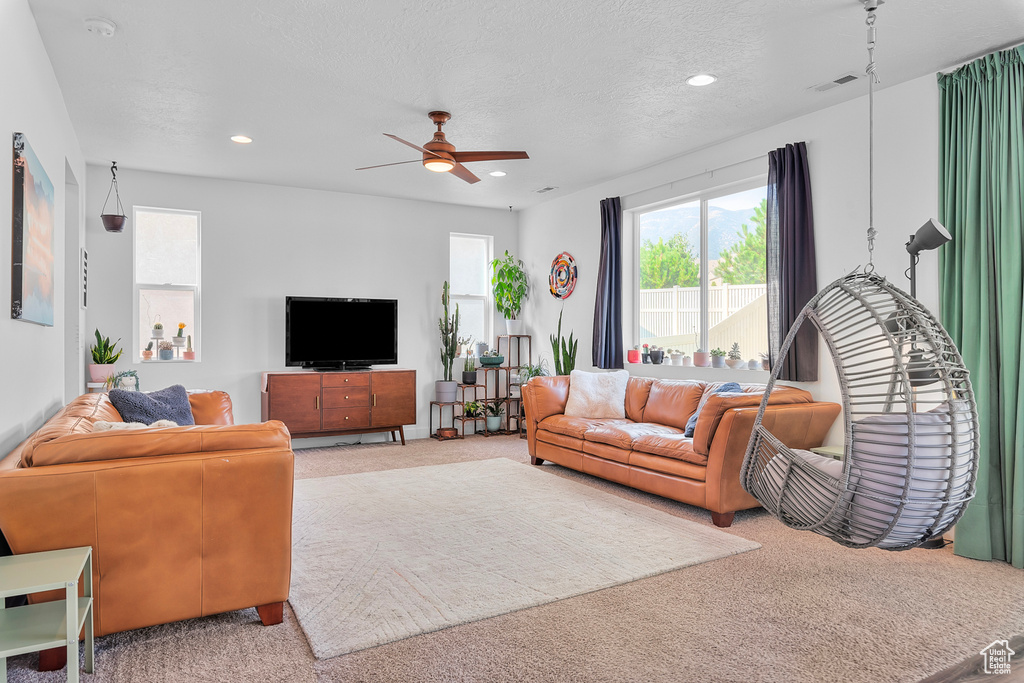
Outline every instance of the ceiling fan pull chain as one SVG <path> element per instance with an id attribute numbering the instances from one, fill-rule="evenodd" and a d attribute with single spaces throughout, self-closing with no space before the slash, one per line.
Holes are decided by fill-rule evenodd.
<path id="1" fill-rule="evenodd" d="M 869 88 L 869 224 L 867 232 L 867 237 L 869 257 L 865 272 L 869 273 L 874 271 L 873 258 L 874 241 L 877 235 L 877 231 L 874 226 L 873 200 L 874 178 L 874 126 L 873 115 L 874 111 L 873 100 L 874 85 L 879 82 L 874 57 L 876 30 L 874 26 L 876 19 L 875 11 L 879 3 L 875 0 L 864 0 L 867 13 L 866 21 L 867 29 L 867 46 L 869 61 L 866 70 Z"/>

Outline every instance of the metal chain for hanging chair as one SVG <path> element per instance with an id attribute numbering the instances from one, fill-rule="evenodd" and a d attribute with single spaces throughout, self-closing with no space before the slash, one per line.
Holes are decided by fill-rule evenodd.
<path id="1" fill-rule="evenodd" d="M 922 304 L 875 273 L 872 258 L 876 232 L 873 221 L 873 110 L 875 11 L 882 0 L 862 0 L 868 13 L 869 87 L 869 192 L 868 265 L 828 285 L 805 305 L 785 338 L 778 357 L 785 358 L 803 324 L 812 323 L 832 356 L 842 398 L 845 443 L 841 459 L 787 446 L 770 431 L 782 406 L 767 405 L 783 364 L 776 362 L 756 417 L 741 472 L 741 486 L 787 526 L 822 534 L 849 548 L 878 547 L 891 550 L 911 549 L 940 536 L 955 524 L 973 496 L 978 464 L 978 416 L 969 374 L 956 347 L 942 325 Z"/>
<path id="2" fill-rule="evenodd" d="M 873 101 L 874 85 L 879 82 L 874 57 L 876 31 L 874 26 L 876 19 L 875 12 L 879 3 L 875 0 L 866 0 L 867 47 L 869 62 L 866 68 L 866 73 L 868 81 L 869 107 L 869 217 L 867 234 L 868 252 L 868 263 L 864 270 L 869 273 L 874 272 L 873 257 L 874 241 L 877 235 L 874 225 L 873 199 L 874 175 L 874 122 L 873 118 L 874 110 Z"/>

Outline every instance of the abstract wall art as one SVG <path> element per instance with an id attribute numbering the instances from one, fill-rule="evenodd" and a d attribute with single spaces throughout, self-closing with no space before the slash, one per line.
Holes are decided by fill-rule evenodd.
<path id="1" fill-rule="evenodd" d="M 12 318 L 51 327 L 54 321 L 54 261 L 53 244 L 54 222 L 54 187 L 24 135 L 16 132 L 13 136 L 13 208 L 12 277 Z"/>

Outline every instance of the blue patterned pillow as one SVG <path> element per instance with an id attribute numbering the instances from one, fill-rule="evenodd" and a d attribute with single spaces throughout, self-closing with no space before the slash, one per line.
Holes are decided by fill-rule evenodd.
<path id="1" fill-rule="evenodd" d="M 187 391 L 182 385 L 173 385 L 164 389 L 147 393 L 116 389 L 111 390 L 108 395 L 111 402 L 125 422 L 138 422 L 150 424 L 158 420 L 170 420 L 182 426 L 195 424 Z"/>
<path id="2" fill-rule="evenodd" d="M 706 401 L 702 400 L 697 409 L 688 421 L 684 432 L 684 436 L 690 438 L 694 436 L 695 429 L 701 409 Z M 723 393 L 741 392 L 743 390 L 738 383 L 732 382 L 727 382 L 722 385 L 712 393 L 718 394 Z"/>

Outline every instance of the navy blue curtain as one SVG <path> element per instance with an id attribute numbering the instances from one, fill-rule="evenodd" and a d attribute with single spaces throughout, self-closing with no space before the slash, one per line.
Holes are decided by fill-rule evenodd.
<path id="1" fill-rule="evenodd" d="M 606 369 L 623 369 L 624 355 L 622 335 L 621 294 L 622 289 L 621 244 L 621 198 L 615 197 L 600 201 L 601 217 L 601 246 L 594 317 L 592 361 L 596 367 Z"/>
<path id="2" fill-rule="evenodd" d="M 774 369 L 774 363 L 782 363 L 780 379 L 794 381 L 816 381 L 818 377 L 818 334 L 813 325 L 803 325 L 786 358 L 778 358 L 782 342 L 805 304 L 818 292 L 810 176 L 805 142 L 798 142 L 769 152 L 769 165 L 766 228 L 767 236 L 768 313 L 770 360 Z"/>

